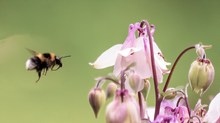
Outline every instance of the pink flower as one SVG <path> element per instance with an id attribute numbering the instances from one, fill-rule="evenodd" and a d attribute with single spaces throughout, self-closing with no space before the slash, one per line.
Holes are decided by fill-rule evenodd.
<path id="1" fill-rule="evenodd" d="M 209 106 L 201 103 L 201 99 L 199 99 L 196 104 L 194 108 L 191 112 L 191 116 L 195 116 L 192 118 L 191 117 L 191 122 L 196 122 L 203 121 L 204 117 L 206 113 L 206 111 L 205 107 Z"/>
<path id="2" fill-rule="evenodd" d="M 210 103 L 208 111 L 204 119 L 206 122 L 211 123 L 220 123 L 220 93 L 218 93 Z"/>
<path id="3" fill-rule="evenodd" d="M 135 72 L 136 73 L 143 79 L 149 78 L 153 76 L 152 71 L 150 52 L 149 41 L 146 30 L 146 27 L 142 28 L 140 27 L 140 23 L 136 23 L 134 24 L 130 24 L 127 38 L 123 44 L 118 44 L 114 46 L 113 46 L 100 55 L 94 63 L 89 64 L 95 67 L 93 68 L 100 69 L 108 67 L 109 67 L 114 65 L 114 69 L 113 73 L 117 76 L 119 75 L 121 71 L 125 69 L 129 65 L 133 63 L 135 63 L 135 64 L 132 68 Z M 155 42 L 153 41 L 154 52 L 155 62 L 157 73 L 158 81 L 162 83 L 163 75 L 164 74 L 169 72 L 169 71 L 166 66 L 170 64 L 170 63 L 165 62 L 161 51 Z M 140 32 L 140 37 L 136 38 L 135 32 L 138 30 L 142 30 L 141 34 Z M 153 36 L 155 29 L 153 25 L 151 28 L 151 35 Z"/>
<path id="4" fill-rule="evenodd" d="M 186 106 L 185 107 L 185 102 L 180 102 L 177 106 L 178 100 L 179 102 L 180 95 L 177 95 L 175 98 L 171 99 L 163 99 L 163 101 L 162 101 L 160 110 L 159 119 L 163 119 L 164 122 L 164 120 L 167 121 L 169 119 L 170 122 L 174 122 L 179 123 L 179 122 L 183 123 L 187 123 L 190 118 L 189 117 L 189 113 Z"/>
<path id="5" fill-rule="evenodd" d="M 117 90 L 115 98 L 107 107 L 106 112 L 106 123 L 141 123 L 139 107 L 134 97 L 130 95 L 129 94 L 127 90 L 121 91 L 122 90 Z M 124 95 L 124 99 L 122 102 L 121 98 L 121 94 L 123 93 Z"/>
<path id="6" fill-rule="evenodd" d="M 167 62 L 164 59 L 163 55 L 161 51 L 155 42 L 153 37 L 155 30 L 155 29 L 154 25 L 151 25 L 151 35 L 153 40 L 154 56 L 156 68 L 157 76 L 158 81 L 161 82 L 162 82 L 163 78 L 163 74 L 169 73 L 169 71 L 166 66 L 171 64 Z M 137 40 L 137 42 L 141 43 L 139 45 L 141 46 L 145 53 L 146 60 L 146 64 L 147 72 L 145 74 L 146 78 L 152 77 L 153 75 L 151 68 L 152 69 L 151 59 L 150 50 L 149 39 L 147 35 L 146 29 L 145 27 L 142 34 Z"/>

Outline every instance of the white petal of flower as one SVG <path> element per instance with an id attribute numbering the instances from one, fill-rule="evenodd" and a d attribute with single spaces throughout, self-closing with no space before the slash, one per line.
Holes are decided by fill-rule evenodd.
<path id="1" fill-rule="evenodd" d="M 119 54 L 125 57 L 129 56 L 130 55 L 135 53 L 136 52 L 140 51 L 141 49 L 133 47 L 134 48 L 127 48 L 120 51 Z"/>
<path id="2" fill-rule="evenodd" d="M 151 66 L 148 64 L 147 63 L 146 56 L 145 58 L 145 53 L 142 49 L 141 51 L 134 54 L 134 58 L 133 58 L 135 63 L 137 64 L 134 66 L 135 73 L 136 72 L 142 79 L 149 78 L 152 76 L 152 72 L 148 70 L 151 70 Z"/>
<path id="3" fill-rule="evenodd" d="M 118 44 L 116 45 L 115 45 L 110 48 L 104 52 L 97 58 L 95 62 L 91 63 L 88 64 L 92 65 L 94 68 L 98 69 L 101 69 L 109 67 L 114 65 L 117 57 L 118 53 L 120 50 L 122 46 L 122 44 Z"/>
<path id="4" fill-rule="evenodd" d="M 219 106 L 220 102 L 220 93 L 218 93 L 210 103 L 209 108 L 204 120 L 208 122 L 209 123 L 215 123 L 220 117 L 220 104 Z"/>
<path id="5" fill-rule="evenodd" d="M 148 118 L 152 121 L 154 119 L 155 107 L 148 107 L 147 109 L 147 113 L 145 114 L 145 118 Z"/>

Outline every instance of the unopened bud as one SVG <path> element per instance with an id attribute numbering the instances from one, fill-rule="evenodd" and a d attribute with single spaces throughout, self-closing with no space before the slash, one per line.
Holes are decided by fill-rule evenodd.
<path id="1" fill-rule="evenodd" d="M 163 93 L 164 98 L 168 100 L 170 99 L 174 99 L 177 95 L 177 92 L 174 88 L 170 88 L 166 90 L 167 91 Z"/>
<path id="2" fill-rule="evenodd" d="M 206 59 L 204 59 L 198 58 L 198 59 L 194 61 L 191 65 L 188 76 L 189 81 L 190 85 L 194 92 L 201 94 L 199 95 L 203 94 L 212 83 L 214 79 L 214 68 L 210 60 Z"/>
<path id="3" fill-rule="evenodd" d="M 129 76 L 129 82 L 130 86 L 136 94 L 138 92 L 141 91 L 144 87 L 144 82 L 140 77 L 139 75 L 135 73 L 131 73 Z"/>
<path id="4" fill-rule="evenodd" d="M 148 95 L 150 91 L 150 81 L 146 79 L 144 81 L 144 87 L 142 91 L 141 91 L 146 100 L 147 100 Z"/>
<path id="5" fill-rule="evenodd" d="M 106 95 L 105 97 L 105 92 L 100 88 L 94 88 L 96 89 L 92 89 L 89 93 L 88 98 L 89 96 L 89 102 L 94 112 L 96 119 L 98 115 L 98 113 L 99 111 L 101 106 L 105 103 Z"/>
<path id="6" fill-rule="evenodd" d="M 106 92 L 107 99 L 111 97 L 115 94 L 117 87 L 118 86 L 114 83 L 113 82 L 109 83 L 107 87 Z"/>

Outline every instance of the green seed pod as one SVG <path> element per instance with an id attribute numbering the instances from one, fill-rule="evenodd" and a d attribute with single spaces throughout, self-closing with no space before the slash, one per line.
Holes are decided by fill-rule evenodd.
<path id="1" fill-rule="evenodd" d="M 198 94 L 202 95 L 212 83 L 214 79 L 214 72 L 215 74 L 214 68 L 210 60 L 208 59 L 204 59 L 198 58 L 198 59 L 194 61 L 191 65 L 188 76 L 189 82 L 190 85 L 194 92 L 196 92 Z"/>

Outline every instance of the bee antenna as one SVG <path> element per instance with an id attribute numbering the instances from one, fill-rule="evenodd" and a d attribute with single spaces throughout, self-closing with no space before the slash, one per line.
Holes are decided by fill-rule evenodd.
<path id="1" fill-rule="evenodd" d="M 61 56 L 59 59 L 70 57 L 72 56 L 70 55 L 66 55 L 68 56 Z"/>

